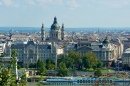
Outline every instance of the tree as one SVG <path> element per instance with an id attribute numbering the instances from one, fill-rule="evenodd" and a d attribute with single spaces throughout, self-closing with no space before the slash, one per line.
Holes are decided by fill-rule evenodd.
<path id="1" fill-rule="evenodd" d="M 94 75 L 98 77 L 102 76 L 102 72 L 98 69 L 94 72 Z"/>
<path id="2" fill-rule="evenodd" d="M 19 86 L 26 86 L 26 73 L 24 73 L 21 78 L 20 83 L 19 81 Z"/>
<path id="3" fill-rule="evenodd" d="M 64 76 L 68 76 L 69 72 L 69 71 L 66 67 L 65 63 L 61 62 L 59 65 L 58 71 L 58 75 L 64 77 Z"/>
<path id="4" fill-rule="evenodd" d="M 82 58 L 81 57 L 77 52 L 73 52 L 73 51 L 69 53 L 68 56 L 69 57 L 73 59 L 75 64 L 79 62 L 78 61 Z"/>
<path id="5" fill-rule="evenodd" d="M 98 61 L 98 60 L 95 54 L 91 52 L 86 53 L 83 57 L 83 61 L 82 59 L 84 67 L 87 68 L 91 68 L 96 66 Z"/>
<path id="6" fill-rule="evenodd" d="M 82 70 L 83 68 L 83 62 L 81 58 L 78 62 L 78 70 Z"/>
<path id="7" fill-rule="evenodd" d="M 30 63 L 29 66 L 29 68 L 36 68 L 36 63 Z"/>
<path id="8" fill-rule="evenodd" d="M 102 61 L 98 61 L 97 66 L 97 68 L 102 68 L 103 66 L 103 62 Z"/>
<path id="9" fill-rule="evenodd" d="M 74 64 L 74 59 L 73 59 L 69 57 L 65 58 L 65 63 L 67 68 L 72 68 L 73 70 Z"/>
<path id="10" fill-rule="evenodd" d="M 10 84 L 10 86 L 16 86 L 17 85 L 16 82 L 16 78 L 17 80 L 16 75 L 16 71 L 17 73 L 16 69 L 17 65 L 16 67 L 17 62 L 16 57 L 18 54 L 16 50 L 13 50 L 11 53 L 10 66 L 9 67 L 3 66 L 1 66 L 0 75 L 0 85 L 3 86 L 7 86 L 7 84 Z"/>
<path id="11" fill-rule="evenodd" d="M 46 66 L 44 62 L 40 59 L 38 59 L 37 64 L 38 74 L 40 75 L 44 75 L 46 73 L 46 69 L 45 66 Z"/>
<path id="12" fill-rule="evenodd" d="M 7 86 L 8 82 L 9 82 L 10 74 L 10 70 L 8 68 L 2 67 L 0 69 L 1 69 L 0 72 L 0 86 Z"/>
<path id="13" fill-rule="evenodd" d="M 74 59 L 73 59 L 69 57 L 62 57 L 64 58 L 59 58 L 58 61 L 58 67 L 60 62 L 64 62 L 67 68 L 73 68 L 74 66 Z"/>
<path id="14" fill-rule="evenodd" d="M 11 53 L 11 67 L 10 65 L 11 73 L 11 82 L 10 86 L 16 86 L 16 79 L 17 81 L 16 75 L 17 77 L 16 72 L 17 72 L 16 69 L 17 65 L 16 67 L 17 61 L 16 57 L 18 54 L 16 50 L 13 50 Z"/>
<path id="15" fill-rule="evenodd" d="M 88 56 L 84 56 L 83 59 L 83 61 L 82 61 L 85 68 L 91 68 L 91 66 L 90 61 Z"/>
<path id="16" fill-rule="evenodd" d="M 17 50 L 13 50 L 11 53 L 11 57 L 16 57 L 18 54 Z"/>
<path id="17" fill-rule="evenodd" d="M 46 60 L 46 69 L 54 69 L 55 68 L 55 64 L 53 60 L 49 58 L 49 59 Z"/>

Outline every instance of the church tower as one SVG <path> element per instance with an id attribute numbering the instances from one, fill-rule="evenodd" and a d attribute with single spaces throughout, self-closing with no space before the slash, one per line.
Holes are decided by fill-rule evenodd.
<path id="1" fill-rule="evenodd" d="M 51 26 L 50 34 L 49 39 L 52 40 L 61 40 L 61 32 L 59 24 L 57 22 L 57 18 L 55 16 L 53 24 Z"/>
<path id="2" fill-rule="evenodd" d="M 44 24 L 42 24 L 41 31 L 41 42 L 45 41 L 45 33 Z"/>
<path id="3" fill-rule="evenodd" d="M 61 33 L 61 40 L 64 40 L 65 39 L 64 36 L 65 35 L 64 24 L 62 24 Z"/>

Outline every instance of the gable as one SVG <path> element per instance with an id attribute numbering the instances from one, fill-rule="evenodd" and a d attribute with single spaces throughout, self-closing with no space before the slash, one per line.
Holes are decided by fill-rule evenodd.
<path id="1" fill-rule="evenodd" d="M 85 50 L 86 51 L 92 51 L 93 49 L 87 46 L 83 46 L 79 48 L 75 51 Z"/>

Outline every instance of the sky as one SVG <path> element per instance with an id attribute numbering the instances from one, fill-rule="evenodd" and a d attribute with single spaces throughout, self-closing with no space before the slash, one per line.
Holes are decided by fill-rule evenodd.
<path id="1" fill-rule="evenodd" d="M 72 28 L 79 27 L 83 28 L 86 27 L 130 27 L 130 0 L 0 0 L 0 27 L 41 27 L 42 23 L 44 23 L 44 26 L 47 27 L 51 27 L 52 24 L 55 16 L 57 17 L 58 24 L 61 26 L 63 22 L 64 24 L 65 25 L 63 26 Z"/>

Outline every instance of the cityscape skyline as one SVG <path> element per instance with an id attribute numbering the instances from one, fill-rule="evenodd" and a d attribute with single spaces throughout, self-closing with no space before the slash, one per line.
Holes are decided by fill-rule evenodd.
<path id="1" fill-rule="evenodd" d="M 129 13 L 130 5 L 129 7 L 130 1 L 128 0 L 97 0 L 79 0 L 81 1 L 75 0 L 23 0 L 19 1 L 15 0 L 1 0 L 0 3 L 0 12 L 1 10 L 0 19 L 1 19 L 0 23 L 0 27 L 5 27 L 3 26 L 12 27 L 40 27 L 43 22 L 45 27 L 50 27 L 53 22 L 53 18 L 56 16 L 58 20 L 58 24 L 61 26 L 63 22 L 67 28 L 73 28 L 78 27 L 76 28 L 83 27 L 130 27 L 129 24 L 130 20 L 130 11 Z"/>

